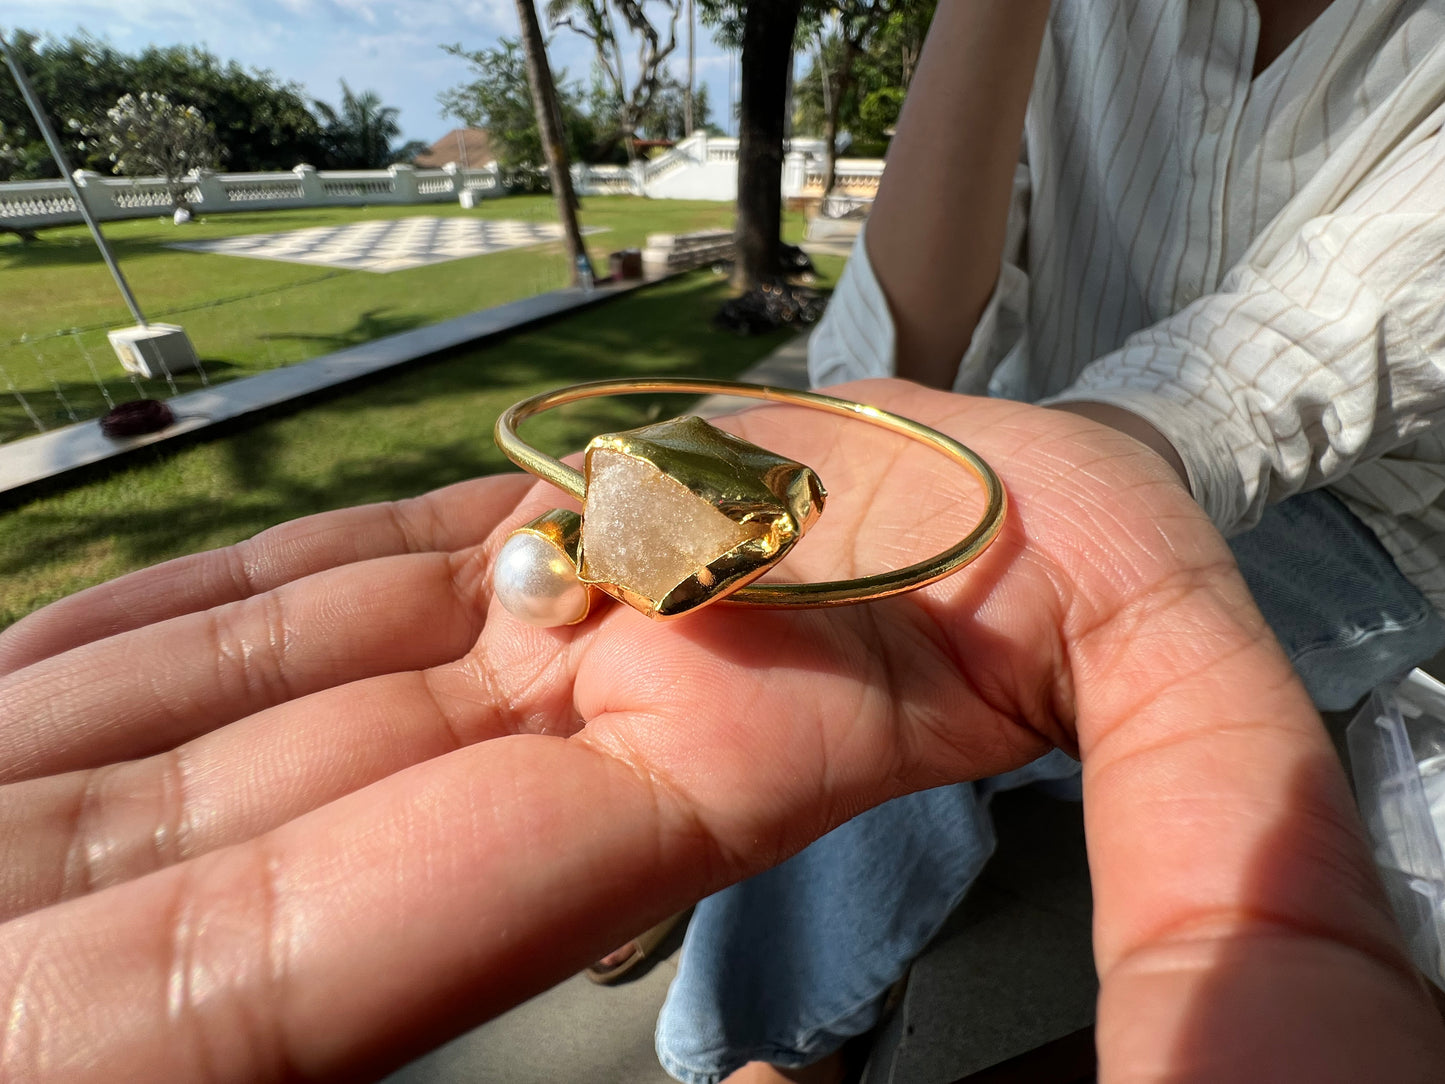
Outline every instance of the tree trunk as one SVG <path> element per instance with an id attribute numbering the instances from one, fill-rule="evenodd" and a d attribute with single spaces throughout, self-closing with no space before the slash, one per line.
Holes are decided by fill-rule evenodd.
<path id="1" fill-rule="evenodd" d="M 738 189 L 734 286 L 748 290 L 778 274 L 781 219 L 781 187 L 788 79 L 801 0 L 754 0 L 747 4 L 743 25 L 740 87 Z"/>
<path id="2" fill-rule="evenodd" d="M 571 181 L 569 161 L 561 127 L 560 112 L 554 81 L 547 61 L 543 36 L 532 0 L 516 0 L 522 39 L 534 109 L 548 167 L 552 189 L 563 229 L 574 284 L 582 285 L 581 265 L 587 258 L 576 215 L 576 198 Z"/>
<path id="3" fill-rule="evenodd" d="M 687 0 L 687 83 L 684 101 L 684 138 L 692 134 L 694 126 L 695 47 L 695 31 L 694 0 Z"/>
<path id="4" fill-rule="evenodd" d="M 827 112 L 825 124 L 825 165 L 822 184 L 822 196 L 825 201 L 831 193 L 836 183 L 836 144 L 842 102 L 851 88 L 856 61 L 862 49 L 849 40 L 845 45 L 844 52 L 836 78 L 836 83 L 827 103 Z M 823 75 L 826 84 L 829 80 L 826 71 Z"/>

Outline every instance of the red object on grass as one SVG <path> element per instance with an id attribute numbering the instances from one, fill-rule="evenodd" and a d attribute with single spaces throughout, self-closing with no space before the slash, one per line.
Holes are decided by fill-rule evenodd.
<path id="1" fill-rule="evenodd" d="M 125 437 L 155 432 L 165 428 L 174 421 L 174 414 L 164 401 L 151 399 L 143 399 L 118 404 L 100 419 L 100 426 L 103 434 L 109 437 Z"/>

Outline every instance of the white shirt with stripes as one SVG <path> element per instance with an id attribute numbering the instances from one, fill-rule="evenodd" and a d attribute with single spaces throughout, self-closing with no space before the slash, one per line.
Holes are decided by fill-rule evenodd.
<path id="1" fill-rule="evenodd" d="M 1262 73 L 1252 76 L 1259 21 L 1253 0 L 1056 0 L 1036 73 L 1002 274 L 957 372 L 954 390 L 1039 401 L 1088 400 L 1115 404 L 1147 419 L 1179 449 L 1197 500 L 1226 535 L 1252 527 L 1267 505 L 1307 489 L 1328 486 L 1376 533 L 1405 575 L 1445 612 L 1445 279 L 1445 0 L 1337 0 Z M 894 327 L 861 238 L 809 350 L 813 383 L 819 385 L 893 372 Z"/>

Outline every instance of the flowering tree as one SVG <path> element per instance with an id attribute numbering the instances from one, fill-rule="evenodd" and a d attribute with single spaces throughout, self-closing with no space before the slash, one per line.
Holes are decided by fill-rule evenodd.
<path id="1" fill-rule="evenodd" d="M 201 169 L 215 168 L 221 152 L 213 128 L 197 108 L 173 103 L 164 94 L 144 92 L 122 96 L 103 116 L 88 124 L 71 119 L 68 126 L 86 134 L 82 147 L 101 153 L 112 163 L 114 173 L 132 176 L 157 175 L 162 176 L 176 210 L 190 210 L 186 195 L 193 182 L 189 175 Z"/>

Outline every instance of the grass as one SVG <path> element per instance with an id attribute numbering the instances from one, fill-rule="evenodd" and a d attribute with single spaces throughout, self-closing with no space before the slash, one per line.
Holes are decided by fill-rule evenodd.
<path id="1" fill-rule="evenodd" d="M 700 271 L 481 349 L 415 367 L 359 390 L 176 453 L 157 452 L 105 478 L 0 513 L 0 627 L 65 594 L 144 565 L 239 540 L 275 523 L 329 508 L 411 495 L 458 480 L 511 468 L 490 443 L 490 429 L 498 412 L 525 395 L 579 379 L 656 375 L 733 378 L 787 339 L 788 332 L 746 339 L 714 329 L 709 321 L 728 291 L 724 280 Z M 582 403 L 529 423 L 528 437 L 556 454 L 576 449 L 597 432 L 627 428 L 676 412 L 679 402 L 633 397 Z M 842 260 L 826 259 L 818 267 L 825 283 L 840 271 Z M 607 237 L 637 237 L 635 224 Z M 305 319 L 331 320 L 324 310 Z"/>
<path id="2" fill-rule="evenodd" d="M 533 246 L 385 274 L 310 266 L 170 249 L 168 243 L 425 215 L 556 221 L 550 196 L 520 196 L 488 201 L 470 212 L 454 204 L 383 207 L 305 209 L 207 216 L 179 228 L 163 217 L 105 224 L 105 232 L 147 318 L 184 325 L 213 381 L 235 378 L 564 286 L 571 274 L 560 244 Z M 35 417 L 47 428 L 98 415 L 108 409 L 101 386 L 116 400 L 171 394 L 164 381 L 130 381 L 105 338 L 105 330 L 133 323 L 84 227 L 47 230 L 32 244 L 0 233 L 0 443 L 36 432 Z M 620 248 L 641 246 L 647 234 L 730 226 L 734 209 L 727 204 L 600 196 L 584 201 L 583 224 L 608 230 L 586 238 L 595 261 Z M 177 376 L 178 391 L 200 386 L 196 374 Z"/>

